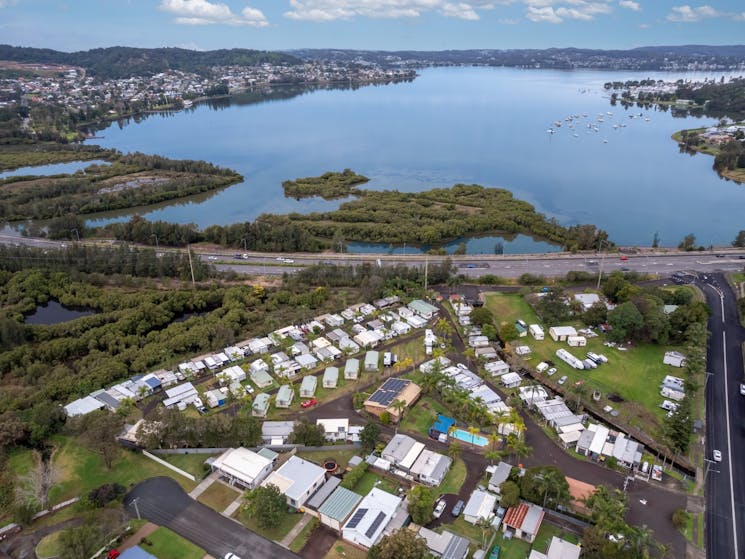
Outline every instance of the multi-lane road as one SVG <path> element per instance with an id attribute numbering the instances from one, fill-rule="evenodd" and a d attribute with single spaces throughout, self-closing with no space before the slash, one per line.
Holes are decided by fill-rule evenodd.
<path id="1" fill-rule="evenodd" d="M 740 394 L 740 385 L 743 381 L 743 360 L 742 345 L 745 340 L 745 330 L 740 325 L 735 295 L 722 274 L 702 275 L 696 283 L 703 292 L 712 311 L 709 323 L 710 338 L 708 344 L 707 365 L 708 371 L 705 391 L 707 408 L 705 473 L 707 558 L 712 559 L 745 559 L 745 441 L 745 396 Z M 722 456 L 721 463 L 713 460 L 714 450 L 719 450 Z"/>

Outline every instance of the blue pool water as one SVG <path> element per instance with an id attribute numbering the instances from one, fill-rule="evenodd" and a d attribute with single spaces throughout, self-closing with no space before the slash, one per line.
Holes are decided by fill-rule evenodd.
<path id="1" fill-rule="evenodd" d="M 487 446 L 488 442 L 487 438 L 481 435 L 476 434 L 472 434 L 467 431 L 460 429 L 454 429 L 449 433 L 450 437 L 478 446 Z"/>

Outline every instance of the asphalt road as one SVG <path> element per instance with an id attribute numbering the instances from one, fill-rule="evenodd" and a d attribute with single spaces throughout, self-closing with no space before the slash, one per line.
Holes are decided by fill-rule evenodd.
<path id="1" fill-rule="evenodd" d="M 739 394 L 739 385 L 743 380 L 743 364 L 742 345 L 745 340 L 745 330 L 740 326 L 735 295 L 723 276 L 717 274 L 702 277 L 696 284 L 701 288 L 712 311 L 708 326 L 710 333 L 707 358 L 708 377 L 706 383 L 706 460 L 705 464 L 706 480 L 706 536 L 707 556 L 711 559 L 745 559 L 745 458 L 745 397 Z M 722 462 L 712 462 L 714 448 L 722 452 Z"/>
<path id="2" fill-rule="evenodd" d="M 138 512 L 143 517 L 158 525 L 165 526 L 202 548 L 215 558 L 222 558 L 227 552 L 233 552 L 243 559 L 298 559 L 298 555 L 263 537 L 247 529 L 237 522 L 222 515 L 188 496 L 175 481 L 167 477 L 157 477 L 148 479 L 138 484 L 125 496 L 124 505 L 128 513 L 135 518 Z"/>

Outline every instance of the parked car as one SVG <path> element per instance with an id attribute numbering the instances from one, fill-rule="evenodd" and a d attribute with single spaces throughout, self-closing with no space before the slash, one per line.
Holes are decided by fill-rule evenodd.
<path id="1" fill-rule="evenodd" d="M 318 403 L 317 399 L 313 398 L 312 399 L 304 401 L 301 403 L 301 407 L 304 408 L 308 408 L 318 404 Z"/>
<path id="2" fill-rule="evenodd" d="M 568 379 L 567 375 L 563 376 L 558 380 L 558 384 L 561 385 L 563 385 Z"/>
<path id="3" fill-rule="evenodd" d="M 557 371 L 557 369 L 556 367 L 552 367 L 548 369 L 547 374 L 550 376 L 554 375 Z"/>
<path id="4" fill-rule="evenodd" d="M 458 517 L 461 513 L 464 506 L 464 501 L 462 500 L 458 500 L 454 506 L 452 510 L 452 514 L 454 517 Z"/>
<path id="5" fill-rule="evenodd" d="M 713 450 L 713 458 L 715 462 L 721 462 L 722 460 L 722 454 L 720 450 L 715 450 L 717 449 Z"/>
<path id="6" fill-rule="evenodd" d="M 440 498 L 437 502 L 433 513 L 434 518 L 440 518 L 446 506 L 446 502 L 445 499 Z"/>

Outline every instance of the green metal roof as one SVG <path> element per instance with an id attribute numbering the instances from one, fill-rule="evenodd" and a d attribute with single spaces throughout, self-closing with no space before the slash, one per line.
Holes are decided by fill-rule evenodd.
<path id="1" fill-rule="evenodd" d="M 318 510 L 319 513 L 340 522 L 344 521 L 362 499 L 361 495 L 342 487 L 338 487 L 329 497 Z"/>

